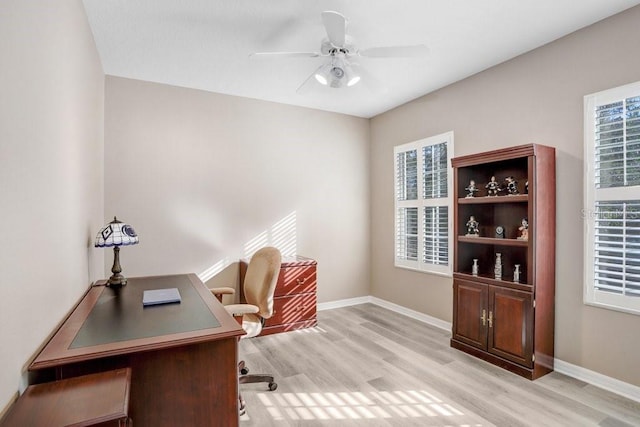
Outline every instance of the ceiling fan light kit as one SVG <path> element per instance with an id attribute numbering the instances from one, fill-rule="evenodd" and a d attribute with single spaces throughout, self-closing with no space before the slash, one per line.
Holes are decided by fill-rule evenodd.
<path id="1" fill-rule="evenodd" d="M 327 38 L 321 41 L 320 52 L 272 52 L 254 53 L 250 57 L 327 57 L 328 61 L 317 69 L 312 75 L 319 84 L 333 88 L 351 87 L 360 82 L 361 76 L 355 72 L 349 62 L 350 58 L 355 56 L 366 57 L 424 57 L 428 52 L 427 47 L 423 45 L 376 47 L 360 50 L 355 47 L 351 39 L 346 33 L 347 20 L 341 13 L 333 11 L 326 11 L 321 14 L 323 24 L 327 34 Z M 298 91 L 311 79 L 310 75 L 298 89 Z"/>
<path id="2" fill-rule="evenodd" d="M 353 86 L 360 81 L 360 76 L 355 73 L 350 65 L 346 61 L 339 57 L 333 57 L 330 63 L 326 64 L 316 71 L 315 76 L 316 79 L 320 84 L 334 88 L 339 88 L 345 85 L 349 87 Z"/>

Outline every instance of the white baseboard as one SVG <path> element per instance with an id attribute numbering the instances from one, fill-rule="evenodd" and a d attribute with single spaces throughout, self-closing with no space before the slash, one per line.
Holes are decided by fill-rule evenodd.
<path id="1" fill-rule="evenodd" d="M 408 308 L 390 302 L 376 297 L 371 297 L 371 303 L 375 304 L 393 311 L 402 314 L 430 325 L 450 332 L 452 328 L 452 324 L 442 320 Z"/>
<path id="2" fill-rule="evenodd" d="M 407 308 L 373 296 L 366 296 L 362 297 L 359 297 L 334 301 L 326 303 L 319 303 L 317 307 L 318 311 L 345 307 L 367 303 L 371 303 L 415 319 L 447 331 L 451 331 L 451 323 L 443 321 L 437 318 Z"/>
<path id="3" fill-rule="evenodd" d="M 635 401 L 640 402 L 640 387 L 627 383 L 561 360 L 556 358 L 554 361 L 554 368 L 557 372 L 577 379 Z M 367 303 L 372 303 L 444 330 L 451 331 L 451 323 L 439 319 L 373 296 L 365 296 L 354 298 L 341 300 L 318 304 L 317 310 L 325 310 L 350 306 Z"/>
<path id="4" fill-rule="evenodd" d="M 640 387 L 612 378 L 591 370 L 575 365 L 569 363 L 556 358 L 554 361 L 554 368 L 556 372 L 581 380 L 595 386 L 609 391 L 635 401 L 640 402 Z"/>
<path id="5" fill-rule="evenodd" d="M 362 296 L 364 297 L 359 297 L 347 299 L 338 300 L 330 302 L 322 303 L 317 303 L 317 310 L 319 311 L 345 307 L 367 303 L 371 303 L 372 296 Z"/>

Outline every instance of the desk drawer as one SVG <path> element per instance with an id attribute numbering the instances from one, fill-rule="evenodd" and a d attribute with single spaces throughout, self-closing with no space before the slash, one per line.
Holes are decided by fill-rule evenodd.
<path id="1" fill-rule="evenodd" d="M 274 313 L 272 317 L 265 322 L 265 327 L 291 323 L 307 320 L 315 319 L 316 315 L 316 308 L 317 300 L 315 292 L 276 298 L 274 300 Z"/>
<path id="2" fill-rule="evenodd" d="M 281 296 L 305 293 L 316 292 L 317 280 L 315 265 L 304 265 L 306 266 L 288 267 L 283 267 L 280 272 L 274 296 L 278 297 Z"/>

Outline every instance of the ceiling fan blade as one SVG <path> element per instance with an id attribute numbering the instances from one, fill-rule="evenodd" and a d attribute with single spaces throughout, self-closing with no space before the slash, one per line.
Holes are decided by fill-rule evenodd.
<path id="1" fill-rule="evenodd" d="M 399 46 L 375 47 L 361 50 L 357 53 L 361 56 L 370 57 L 423 57 L 428 55 L 429 51 L 428 47 L 424 45 L 415 45 L 411 46 Z"/>
<path id="2" fill-rule="evenodd" d="M 320 53 L 316 52 L 260 52 L 256 53 L 252 53 L 248 56 L 258 58 L 269 58 L 290 57 L 315 57 L 324 56 Z"/>
<path id="3" fill-rule="evenodd" d="M 324 11 L 322 14 L 322 20 L 326 30 L 328 38 L 332 45 L 338 48 L 343 47 L 345 43 L 346 25 L 346 18 L 341 14 L 334 11 Z"/>

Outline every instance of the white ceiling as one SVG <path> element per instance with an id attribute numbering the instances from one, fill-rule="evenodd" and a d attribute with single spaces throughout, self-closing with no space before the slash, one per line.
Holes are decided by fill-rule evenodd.
<path id="1" fill-rule="evenodd" d="M 83 0 L 101 59 L 106 74 L 337 112 L 368 118 L 540 46 L 637 4 L 639 0 L 303 0 Z M 378 46 L 425 44 L 431 50 L 426 58 L 359 58 L 359 65 L 367 70 L 362 82 L 350 88 L 334 89 L 321 86 L 312 78 L 298 94 L 297 89 L 327 58 L 250 58 L 249 53 L 271 51 L 319 51 L 321 40 L 326 36 L 320 12 L 334 9 L 346 16 L 349 22 L 346 30 L 360 49 Z"/>

